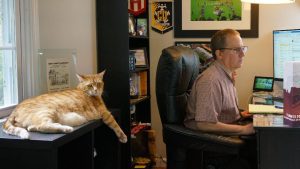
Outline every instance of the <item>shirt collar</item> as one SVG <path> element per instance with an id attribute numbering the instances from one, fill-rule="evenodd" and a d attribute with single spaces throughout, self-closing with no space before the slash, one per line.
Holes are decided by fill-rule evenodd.
<path id="1" fill-rule="evenodd" d="M 234 78 L 232 76 L 232 71 L 230 69 L 226 68 L 224 64 L 217 60 L 216 60 L 215 64 L 223 70 L 230 78 L 230 79 Z"/>

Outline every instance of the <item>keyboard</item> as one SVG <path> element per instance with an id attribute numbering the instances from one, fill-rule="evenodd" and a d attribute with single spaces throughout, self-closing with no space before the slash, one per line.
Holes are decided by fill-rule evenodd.
<path id="1" fill-rule="evenodd" d="M 283 103 L 283 98 L 281 97 L 274 97 L 274 96 L 270 98 L 274 101 L 282 101 Z"/>

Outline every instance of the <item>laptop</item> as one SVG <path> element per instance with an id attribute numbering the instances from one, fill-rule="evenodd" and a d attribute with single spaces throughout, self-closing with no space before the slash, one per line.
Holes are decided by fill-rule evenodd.
<path id="1" fill-rule="evenodd" d="M 272 98 L 273 98 L 272 91 L 273 91 L 274 79 L 273 77 L 255 76 L 253 84 L 253 91 L 252 96 L 253 94 L 252 102 L 256 104 L 261 104 L 272 105 L 274 104 Z"/>
<path id="2" fill-rule="evenodd" d="M 265 93 L 271 92 L 273 91 L 274 79 L 273 77 L 267 77 L 259 76 L 255 76 L 253 86 L 253 93 L 258 92 L 262 93 L 267 92 Z"/>

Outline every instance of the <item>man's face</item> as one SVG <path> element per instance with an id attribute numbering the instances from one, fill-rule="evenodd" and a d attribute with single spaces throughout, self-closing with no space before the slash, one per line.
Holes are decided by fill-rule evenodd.
<path id="1" fill-rule="evenodd" d="M 232 71 L 233 71 L 241 67 L 243 62 L 243 58 L 245 55 L 246 47 L 243 46 L 243 43 L 241 37 L 237 35 L 233 35 L 235 36 L 228 36 L 226 42 L 227 42 L 224 48 L 216 51 L 217 59 L 218 60 L 222 62 L 225 66 L 226 67 Z"/>

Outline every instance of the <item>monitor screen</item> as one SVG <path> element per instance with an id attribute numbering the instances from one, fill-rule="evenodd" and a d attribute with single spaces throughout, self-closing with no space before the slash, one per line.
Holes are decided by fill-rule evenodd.
<path id="1" fill-rule="evenodd" d="M 294 29 L 292 30 L 274 30 L 273 33 L 273 59 L 274 78 L 277 80 L 283 80 L 284 62 L 289 61 L 300 61 L 300 29 Z"/>
<path id="2" fill-rule="evenodd" d="M 254 92 L 260 91 L 271 92 L 273 91 L 273 87 L 274 81 L 273 77 L 269 77 L 255 76 L 254 80 L 253 89 Z"/>

